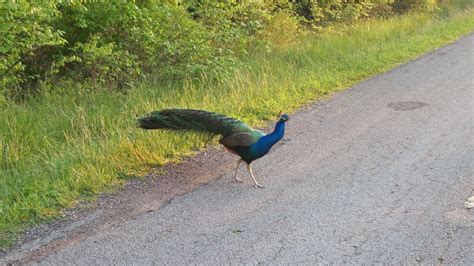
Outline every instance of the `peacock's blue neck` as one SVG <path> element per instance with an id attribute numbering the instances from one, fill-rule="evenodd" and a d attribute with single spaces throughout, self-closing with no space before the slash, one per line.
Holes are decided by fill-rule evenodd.
<path id="1" fill-rule="evenodd" d="M 268 152 L 272 146 L 278 142 L 283 136 L 285 132 L 285 122 L 281 121 L 279 121 L 276 125 L 274 130 L 273 132 L 262 137 L 254 144 L 254 151 L 260 156 L 262 156 Z"/>

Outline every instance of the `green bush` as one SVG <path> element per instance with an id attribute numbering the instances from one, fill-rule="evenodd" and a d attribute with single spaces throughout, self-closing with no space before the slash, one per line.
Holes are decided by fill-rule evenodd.
<path id="1" fill-rule="evenodd" d="M 261 44 L 261 40 L 258 40 L 257 34 L 262 31 L 266 22 L 271 16 L 269 11 L 264 4 L 256 3 L 252 2 L 248 3 L 226 2 L 202 1 L 192 1 L 187 6 L 187 10 L 193 19 L 205 27 L 207 31 L 212 34 L 212 45 L 216 47 L 221 51 L 234 56 L 245 54 L 251 49 Z"/>
<path id="2" fill-rule="evenodd" d="M 322 0 L 301 0 L 299 1 L 295 1 L 293 5 L 296 12 L 301 16 L 315 29 L 320 29 L 336 23 L 351 22 L 358 19 L 368 17 L 373 5 L 371 1 L 352 1 L 330 0 L 320 1 Z"/>
<path id="3" fill-rule="evenodd" d="M 63 62 L 78 65 L 72 68 L 76 70 L 75 74 L 75 78 L 82 77 L 89 78 L 93 86 L 104 85 L 110 88 L 111 87 L 123 88 L 132 84 L 131 82 L 139 78 L 142 72 L 139 66 L 137 56 L 131 54 L 126 50 L 117 49 L 117 45 L 113 42 L 108 43 L 104 43 L 99 36 L 92 36 L 87 43 L 78 43 L 71 49 L 74 55 L 65 57 Z M 66 64 L 60 64 L 63 66 Z"/>
<path id="4" fill-rule="evenodd" d="M 87 82 L 94 86 L 106 86 L 112 88 L 121 88 L 129 86 L 137 79 L 145 77 L 156 80 L 162 80 L 215 75 L 216 76 L 229 72 L 229 66 L 233 61 L 231 52 L 216 44 L 220 42 L 219 37 L 208 31 L 205 26 L 192 19 L 189 13 L 181 6 L 157 3 L 142 3 L 115 1 L 106 2 L 66 3 L 53 3 L 40 7 L 33 4 L 7 4 L 0 9 L 2 31 L 7 33 L 5 39 L 0 45 L 0 66 L 2 95 L 8 94 L 21 95 L 27 90 L 36 90 L 39 84 L 56 82 L 60 79 L 71 79 L 76 81 Z"/>
<path id="5" fill-rule="evenodd" d="M 50 63 L 52 59 L 48 56 L 51 47 L 53 47 L 66 44 L 64 38 L 62 38 L 63 32 L 53 27 L 51 23 L 61 15 L 54 3 L 42 3 L 19 1 L 21 2 L 13 2 L 5 1 L 0 6 L 0 30 L 1 34 L 0 49 L 0 99 L 6 96 L 27 94 L 31 88 L 44 74 L 44 66 Z"/>
<path id="6" fill-rule="evenodd" d="M 437 0 L 395 0 L 393 3 L 394 10 L 400 13 L 403 13 L 412 10 L 432 10 L 436 8 L 437 6 Z"/>
<path id="7" fill-rule="evenodd" d="M 90 44 L 86 50 L 80 48 L 94 37 L 94 47 L 98 48 L 111 45 L 115 48 L 107 52 L 117 54 L 116 57 L 121 58 L 125 55 L 131 55 L 128 60 L 122 61 L 123 65 L 114 65 L 109 69 L 117 69 L 124 73 L 139 66 L 140 70 L 133 72 L 157 80 L 182 78 L 186 76 L 195 77 L 205 73 L 219 74 L 226 67 L 221 67 L 225 62 L 223 53 L 211 44 L 213 37 L 204 26 L 198 23 L 191 18 L 183 7 L 164 4 L 146 4 L 140 5 L 132 2 L 124 3 L 120 1 L 107 1 L 109 2 L 91 3 L 76 5 L 68 5 L 63 8 L 63 16 L 58 23 L 58 27 L 64 30 L 66 39 L 71 44 L 76 44 L 65 52 L 75 57 L 77 52 L 92 52 L 97 54 L 101 51 L 95 51 Z M 132 80 L 137 75 L 132 75 L 128 78 L 122 77 L 122 80 Z M 107 65 L 113 61 L 103 60 L 99 62 Z M 102 13 L 107 9 L 107 15 Z M 90 78 L 95 79 L 92 75 Z"/>
<path id="8" fill-rule="evenodd" d="M 291 11 L 285 9 L 275 13 L 266 21 L 264 30 L 261 31 L 258 36 L 260 40 L 264 41 L 271 47 L 284 48 L 297 43 L 301 34 L 303 33 L 298 20 L 296 16 L 295 17 Z"/>
<path id="9" fill-rule="evenodd" d="M 306 0 L 238 1 L 231 0 L 209 1 L 194 0 L 180 1 L 151 0 L 131 1 L 110 0 L 106 1 L 51 1 L 47 3 L 27 2 L 7 2 L 0 4 L 0 30 L 2 34 L 0 45 L 0 104 L 10 98 L 23 99 L 27 96 L 36 93 L 43 87 L 53 88 L 59 82 L 73 82 L 93 88 L 126 89 L 140 80 L 168 81 L 207 78 L 220 78 L 230 75 L 238 57 L 258 51 L 270 51 L 274 48 L 294 45 L 305 30 L 312 29 L 317 31 L 335 24 L 348 23 L 373 16 L 384 17 L 392 15 L 392 11 L 403 12 L 413 9 L 433 9 L 436 5 L 436 0 L 396 0 L 391 4 L 384 0 L 360 1 L 326 0 Z"/>

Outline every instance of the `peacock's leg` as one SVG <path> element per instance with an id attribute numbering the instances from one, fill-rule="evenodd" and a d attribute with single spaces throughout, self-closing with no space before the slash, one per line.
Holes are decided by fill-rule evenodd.
<path id="1" fill-rule="evenodd" d="M 237 182 L 242 182 L 244 181 L 238 178 L 238 173 L 240 165 L 244 162 L 242 161 L 244 160 L 240 159 L 237 161 L 237 165 L 235 171 L 235 175 L 234 177 Z"/>
<path id="2" fill-rule="evenodd" d="M 253 174 L 252 169 L 250 164 L 248 164 L 247 167 L 247 169 L 255 184 L 255 188 L 265 188 L 264 185 L 259 184 L 256 180 Z"/>

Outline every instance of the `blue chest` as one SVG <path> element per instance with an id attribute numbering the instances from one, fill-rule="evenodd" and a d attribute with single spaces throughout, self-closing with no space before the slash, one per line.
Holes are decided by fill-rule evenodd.
<path id="1" fill-rule="evenodd" d="M 235 151 L 242 157 L 242 159 L 248 163 L 263 156 L 268 153 L 274 144 L 275 144 L 283 137 L 285 129 L 285 123 L 277 123 L 275 130 L 270 134 L 266 135 L 262 137 L 255 143 L 248 147 L 236 147 Z"/>

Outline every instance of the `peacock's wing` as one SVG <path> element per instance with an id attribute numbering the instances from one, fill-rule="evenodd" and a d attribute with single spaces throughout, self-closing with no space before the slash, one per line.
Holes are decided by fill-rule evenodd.
<path id="1" fill-rule="evenodd" d="M 264 135 L 264 133 L 260 131 L 256 130 L 254 130 L 250 132 L 238 132 L 231 134 L 227 135 L 219 140 L 219 144 L 220 143 L 225 146 L 230 147 L 239 147 L 237 146 L 246 147 L 250 146 L 253 144 L 258 141 L 258 139 Z"/>

